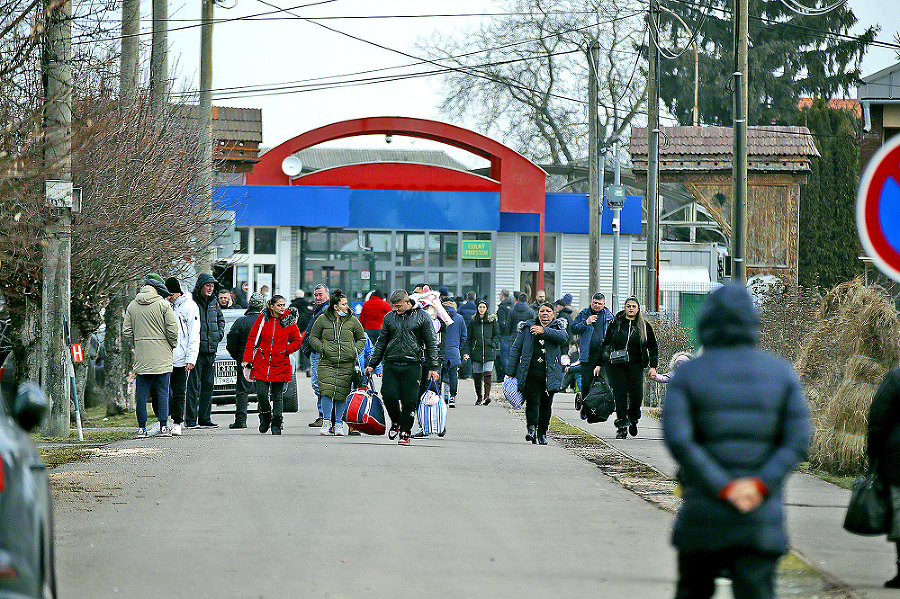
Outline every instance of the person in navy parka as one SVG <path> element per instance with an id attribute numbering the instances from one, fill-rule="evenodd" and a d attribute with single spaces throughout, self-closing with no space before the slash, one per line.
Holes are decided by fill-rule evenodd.
<path id="1" fill-rule="evenodd" d="M 759 316 L 745 287 L 729 284 L 709 294 L 698 320 L 698 331 L 705 353 L 679 367 L 670 382 L 664 406 L 663 425 L 665 441 L 679 465 L 684 500 L 674 525 L 673 542 L 679 552 L 678 562 L 679 576 L 677 598 L 712 597 L 715 577 L 724 570 L 731 576 L 735 597 L 774 598 L 775 571 L 779 557 L 788 550 L 782 501 L 784 481 L 797 464 L 805 458 L 810 438 L 810 421 L 803 389 L 790 364 L 755 347 L 758 338 Z"/>

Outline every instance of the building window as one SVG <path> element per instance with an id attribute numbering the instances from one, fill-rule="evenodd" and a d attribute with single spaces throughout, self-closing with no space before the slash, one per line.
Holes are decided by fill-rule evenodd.
<path id="1" fill-rule="evenodd" d="M 369 232 L 365 234 L 366 246 L 371 248 L 376 260 L 381 261 L 387 261 L 391 260 L 392 254 L 391 247 L 392 235 L 388 232 Z"/>
<path id="2" fill-rule="evenodd" d="M 456 267 L 458 260 L 458 235 L 455 233 L 429 233 L 428 260 L 430 267 Z"/>
<path id="3" fill-rule="evenodd" d="M 534 263 L 538 262 L 539 235 L 522 234 L 521 239 L 521 262 L 530 262 Z M 556 262 L 556 235 L 544 235 L 544 257 L 543 262 L 546 264 L 551 264 Z"/>
<path id="4" fill-rule="evenodd" d="M 249 229 L 246 227 L 236 227 L 234 233 L 235 253 L 240 254 L 249 254 Z"/>
<path id="5" fill-rule="evenodd" d="M 271 297 L 275 292 L 274 286 L 275 278 L 276 266 L 272 264 L 266 264 L 262 265 L 258 264 L 254 266 L 254 290 L 257 292 L 261 292 L 263 286 L 268 287 L 268 296 Z"/>
<path id="6" fill-rule="evenodd" d="M 267 254 L 272 255 L 276 254 L 276 228 L 260 228 L 258 227 L 254 229 L 254 254 Z"/>
<path id="7" fill-rule="evenodd" d="M 425 260 L 425 237 L 423 233 L 403 232 L 396 233 L 396 249 L 398 266 L 424 266 Z"/>

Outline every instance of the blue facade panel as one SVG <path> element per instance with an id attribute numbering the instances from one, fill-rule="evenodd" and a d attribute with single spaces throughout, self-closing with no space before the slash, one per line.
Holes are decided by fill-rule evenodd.
<path id="1" fill-rule="evenodd" d="M 499 231 L 514 232 L 538 232 L 540 224 L 540 215 L 535 213 L 510 213 L 504 212 L 500 214 L 500 224 Z"/>
<path id="2" fill-rule="evenodd" d="M 589 233 L 588 208 L 588 198 L 587 194 L 561 193 L 547 193 L 545 208 L 546 212 L 545 231 L 557 233 Z M 627 196 L 625 205 L 622 209 L 620 217 L 620 234 L 640 235 L 641 231 L 642 205 L 642 196 Z M 600 234 L 612 234 L 612 210 L 606 204 L 604 200 Z"/>
<path id="3" fill-rule="evenodd" d="M 246 186 L 223 186 L 216 188 L 214 203 L 217 209 L 236 210 L 236 224 L 240 226 L 315 226 L 345 228 L 350 227 L 350 189 L 343 187 L 264 186 Z"/>
<path id="4" fill-rule="evenodd" d="M 500 218 L 499 208 L 500 198 L 497 192 L 434 191 L 407 190 L 350 190 L 350 228 L 453 230 L 498 230 Z"/>

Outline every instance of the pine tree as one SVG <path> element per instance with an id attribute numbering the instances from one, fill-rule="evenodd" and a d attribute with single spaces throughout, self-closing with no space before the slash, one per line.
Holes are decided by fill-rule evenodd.
<path id="1" fill-rule="evenodd" d="M 807 184 L 801 190 L 799 241 L 799 281 L 802 286 L 818 285 L 826 289 L 853 278 L 863 270 L 858 257 L 858 241 L 855 223 L 855 208 L 858 183 L 859 131 L 859 119 L 847 111 L 829 107 L 825 100 L 817 99 L 812 106 L 802 111 L 796 123 L 808 126 L 813 135 L 821 156 L 811 160 L 811 170 Z"/>
<path id="2" fill-rule="evenodd" d="M 868 44 L 872 42 L 879 27 L 870 27 L 858 38 L 844 37 L 858 21 L 847 3 L 821 16 L 804 16 L 796 13 L 777 0 L 749 0 L 749 107 L 748 124 L 787 124 L 794 121 L 798 112 L 797 103 L 800 96 L 830 98 L 843 96 L 860 79 L 860 64 Z M 697 40 L 699 49 L 699 111 L 701 124 L 730 125 L 732 121 L 732 79 L 734 64 L 732 15 L 734 0 L 702 0 L 696 3 L 680 2 L 671 6 L 693 31 L 699 29 Z M 692 124 L 694 77 L 694 51 L 688 47 L 677 59 L 660 59 L 660 98 L 682 124 Z M 678 20 L 663 10 L 660 14 L 660 43 L 663 48 L 679 51 L 687 41 L 688 34 Z"/>

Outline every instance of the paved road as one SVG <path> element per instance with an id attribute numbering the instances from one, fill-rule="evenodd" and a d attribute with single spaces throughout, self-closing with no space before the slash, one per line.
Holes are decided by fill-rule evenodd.
<path id="1" fill-rule="evenodd" d="M 461 381 L 460 406 L 450 413 L 447 437 L 415 440 L 404 448 L 384 437 L 325 438 L 306 425 L 314 416 L 308 382 L 301 379 L 301 412 L 286 415 L 284 436 L 259 435 L 254 429 L 233 432 L 224 427 L 232 418 L 223 414 L 213 416 L 222 429 L 190 432 L 181 438 L 131 440 L 114 444 L 107 456 L 57 469 L 54 477 L 74 490 L 61 494 L 57 506 L 57 549 L 61 597 L 390 597 L 407 596 L 446 597 L 671 597 L 674 586 L 675 555 L 668 542 L 671 517 L 600 474 L 596 467 L 553 443 L 545 447 L 524 443 L 523 421 L 502 406 L 474 407 L 470 381 Z"/>

